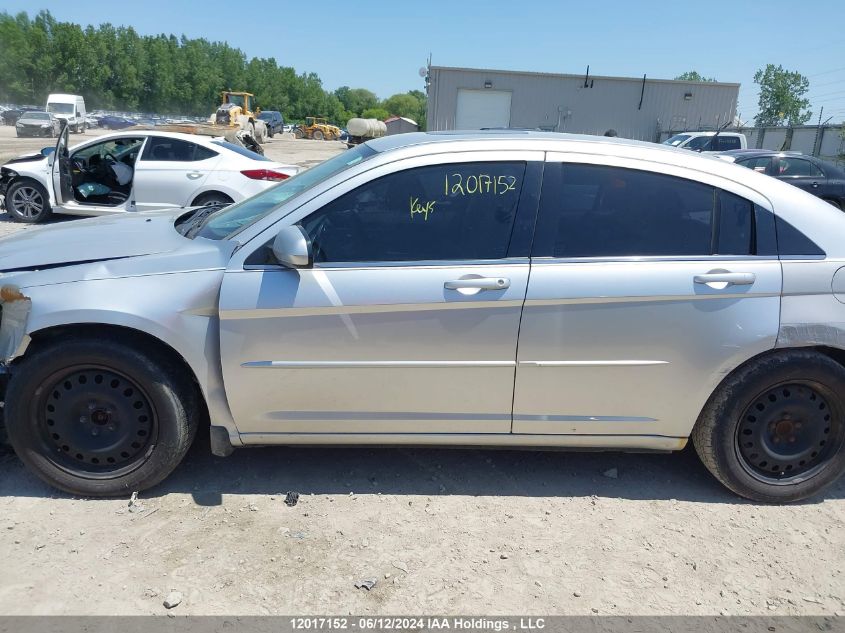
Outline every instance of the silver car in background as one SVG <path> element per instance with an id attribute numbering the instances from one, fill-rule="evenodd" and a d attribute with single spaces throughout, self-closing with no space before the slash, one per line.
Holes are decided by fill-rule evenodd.
<path id="1" fill-rule="evenodd" d="M 368 142 L 227 209 L 146 213 L 46 227 L 0 241 L 0 357 L 9 379 L 4 398 L 8 433 L 17 454 L 36 474 L 56 487 L 83 495 L 115 495 L 156 485 L 179 464 L 200 424 L 210 424 L 213 452 L 225 456 L 235 447 L 270 444 L 389 444 L 591 448 L 617 450 L 681 450 L 691 437 L 706 467 L 728 488 L 748 498 L 768 502 L 794 501 L 817 493 L 843 474 L 845 461 L 845 215 L 806 192 L 712 157 L 615 139 L 523 132 L 404 134 Z"/>

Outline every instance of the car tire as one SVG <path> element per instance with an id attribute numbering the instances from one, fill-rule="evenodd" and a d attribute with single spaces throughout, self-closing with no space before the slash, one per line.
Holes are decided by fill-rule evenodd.
<path id="1" fill-rule="evenodd" d="M 196 197 L 190 206 L 196 206 L 200 207 L 205 206 L 215 206 L 213 205 L 225 206 L 234 202 L 232 198 L 220 192 L 213 191 L 204 193 Z"/>
<path id="2" fill-rule="evenodd" d="M 293 130 L 294 137 L 297 139 L 303 139 L 305 136 L 304 132 L 301 129 L 297 128 Z"/>
<path id="3" fill-rule="evenodd" d="M 693 430 L 692 439 L 696 450 L 707 469 L 725 486 L 740 496 L 764 503 L 787 503 L 801 500 L 817 494 L 837 480 L 845 470 L 845 368 L 831 358 L 810 350 L 785 350 L 767 354 L 746 363 L 724 380 L 708 401 Z"/>
<path id="4" fill-rule="evenodd" d="M 52 211 L 47 190 L 40 184 L 33 180 L 24 179 L 13 182 L 8 188 L 5 197 L 6 212 L 13 221 L 32 224 L 42 222 L 51 216 Z"/>
<path id="5" fill-rule="evenodd" d="M 267 129 L 267 134 L 268 138 L 273 138 L 275 134 L 274 130 L 272 126 L 268 126 Z"/>
<path id="6" fill-rule="evenodd" d="M 164 358 L 111 340 L 76 337 L 43 346 L 15 366 L 7 388 L 5 406 L 6 426 L 11 444 L 19 458 L 43 481 L 66 492 L 87 497 L 104 497 L 125 495 L 152 487 L 168 476 L 179 464 L 193 441 L 201 411 L 195 386 L 185 375 L 185 370 Z"/>
<path id="7" fill-rule="evenodd" d="M 320 130 L 315 130 L 312 134 L 312 139 L 321 141 L 325 139 L 323 132 Z"/>

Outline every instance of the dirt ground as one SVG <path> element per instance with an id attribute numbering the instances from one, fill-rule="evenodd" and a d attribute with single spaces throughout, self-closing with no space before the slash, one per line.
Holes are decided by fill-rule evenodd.
<path id="1" fill-rule="evenodd" d="M 692 450 L 667 455 L 381 448 L 293 448 L 243 449 L 226 459 L 211 457 L 202 437 L 173 476 L 130 506 L 129 500 L 84 500 L 54 492 L 26 472 L 13 453 L 0 453 L 0 614 L 163 614 L 167 594 L 177 590 L 183 599 L 171 614 L 579 614 L 845 615 L 845 479 L 810 503 L 779 507 L 744 502 L 721 487 L 701 466 Z M 308 166 L 340 150 L 339 144 L 276 138 L 268 144 L 268 157 Z M 43 141 L 18 141 L 0 127 L 0 160 L 44 145 Z M 283 502 L 288 491 L 300 493 L 293 508 Z M 356 588 L 364 579 L 377 581 L 373 589 Z M 0 220 L 0 231 L 20 228 Z"/>

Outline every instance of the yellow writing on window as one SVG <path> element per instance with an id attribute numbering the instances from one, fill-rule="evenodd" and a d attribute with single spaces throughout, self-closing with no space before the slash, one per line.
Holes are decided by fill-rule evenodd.
<path id="1" fill-rule="evenodd" d="M 429 214 L 434 213 L 436 201 L 430 201 L 425 203 L 421 203 L 418 198 L 410 197 L 410 211 L 411 219 L 413 219 L 415 215 L 423 215 L 424 221 L 427 221 Z"/>
<path id="2" fill-rule="evenodd" d="M 445 195 L 481 195 L 485 194 L 502 195 L 510 191 L 516 192 L 517 177 L 508 175 L 493 175 L 483 174 L 465 176 L 459 173 L 445 175 L 444 191 Z"/>

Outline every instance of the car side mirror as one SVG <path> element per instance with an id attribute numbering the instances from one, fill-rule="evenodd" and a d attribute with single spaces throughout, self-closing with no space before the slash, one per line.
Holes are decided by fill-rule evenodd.
<path id="1" fill-rule="evenodd" d="M 272 247 L 273 254 L 278 263 L 289 268 L 309 268 L 313 266 L 313 254 L 311 242 L 304 230 L 299 225 L 292 225 L 284 228 L 278 233 L 273 242 Z"/>
<path id="2" fill-rule="evenodd" d="M 55 147 L 50 146 L 52 147 L 45 147 L 40 150 L 40 152 L 44 157 L 48 157 L 55 152 Z"/>

